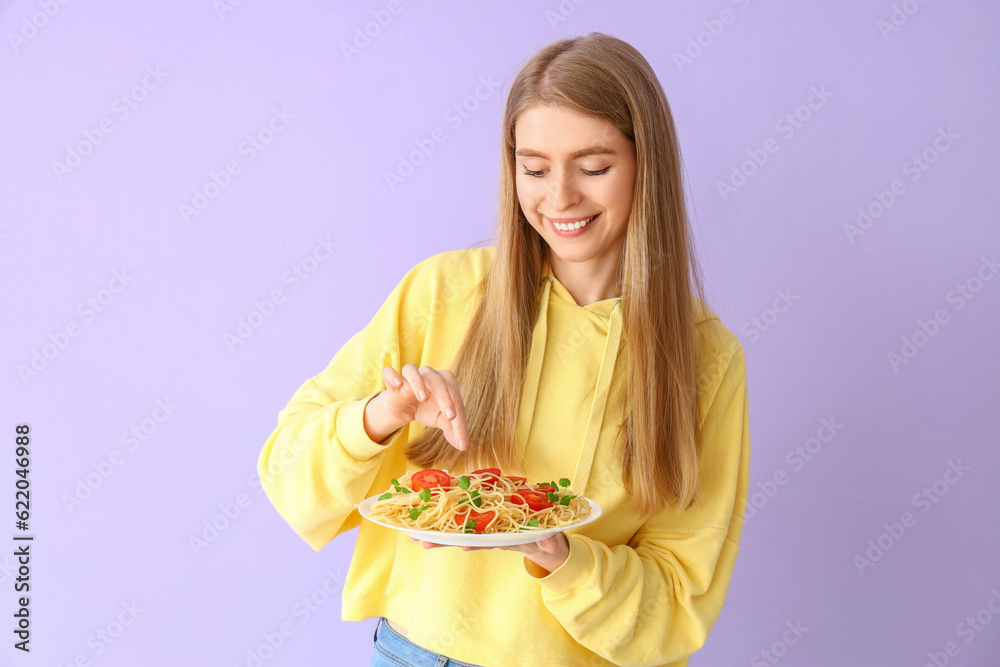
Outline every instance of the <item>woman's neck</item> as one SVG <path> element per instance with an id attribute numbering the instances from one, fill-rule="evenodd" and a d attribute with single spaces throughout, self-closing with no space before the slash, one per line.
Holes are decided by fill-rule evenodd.
<path id="1" fill-rule="evenodd" d="M 620 296 L 620 291 L 617 285 L 617 266 L 613 264 L 598 265 L 595 260 L 587 262 L 574 262 L 562 261 L 557 258 L 550 258 L 550 267 L 553 274 L 566 289 L 579 306 L 586 306 L 596 302 Z"/>

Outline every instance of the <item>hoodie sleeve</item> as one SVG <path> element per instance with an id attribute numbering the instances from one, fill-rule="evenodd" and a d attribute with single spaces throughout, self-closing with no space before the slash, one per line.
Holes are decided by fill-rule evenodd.
<path id="1" fill-rule="evenodd" d="M 702 646 L 722 610 L 737 556 L 748 488 L 750 446 L 745 356 L 736 338 L 731 358 L 714 363 L 717 389 L 710 397 L 702 424 L 702 464 L 700 468 L 703 500 L 678 516 L 668 510 L 645 522 L 628 543 L 611 546 L 583 535 L 567 534 L 570 550 L 567 560 L 551 574 L 524 558 L 525 569 L 539 582 L 544 605 L 579 643 L 608 660 L 621 665 L 661 665 L 687 657 Z"/>
<path id="2" fill-rule="evenodd" d="M 380 369 L 392 365 L 398 372 L 405 363 L 420 363 L 424 337 L 420 329 L 426 327 L 428 309 L 423 267 L 426 260 L 410 270 L 396 286 L 365 328 L 349 339 L 320 374 L 305 381 L 278 415 L 277 425 L 265 443 L 258 457 L 257 470 L 264 491 L 280 515 L 298 535 L 317 551 L 336 536 L 358 524 L 358 516 L 350 516 L 356 504 L 373 493 L 371 488 L 386 451 L 399 441 L 407 426 L 400 427 L 381 443 L 373 442 L 364 428 L 363 417 L 366 404 L 386 387 Z"/>

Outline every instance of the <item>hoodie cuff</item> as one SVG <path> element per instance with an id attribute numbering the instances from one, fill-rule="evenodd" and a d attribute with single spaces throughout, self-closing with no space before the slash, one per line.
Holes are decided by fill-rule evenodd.
<path id="1" fill-rule="evenodd" d="M 360 462 L 369 461 L 389 448 L 397 440 L 405 425 L 400 427 L 387 436 L 383 444 L 373 441 L 368 435 L 364 427 L 364 411 L 369 401 L 378 395 L 378 391 L 366 397 L 350 402 L 343 406 L 338 411 L 336 421 L 336 431 L 342 447 L 351 457 Z"/>
<path id="2" fill-rule="evenodd" d="M 569 546 L 569 555 L 562 565 L 550 573 L 526 557 L 523 560 L 525 569 L 531 577 L 541 585 L 545 593 L 555 596 L 563 595 L 573 589 L 582 586 L 592 575 L 595 565 L 594 557 L 588 545 L 576 535 L 566 534 Z"/>

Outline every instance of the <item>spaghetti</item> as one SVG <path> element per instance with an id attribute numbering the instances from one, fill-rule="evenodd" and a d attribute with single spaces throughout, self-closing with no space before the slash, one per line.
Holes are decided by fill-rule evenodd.
<path id="1" fill-rule="evenodd" d="M 393 488 L 383 494 L 370 507 L 369 518 L 406 529 L 455 533 L 512 533 L 547 530 L 575 524 L 590 514 L 590 503 L 582 496 L 571 492 L 568 478 L 545 484 L 526 484 L 523 477 L 503 476 L 496 467 L 472 472 L 453 475 L 447 471 L 434 469 L 409 472 L 399 479 L 392 479 Z"/>

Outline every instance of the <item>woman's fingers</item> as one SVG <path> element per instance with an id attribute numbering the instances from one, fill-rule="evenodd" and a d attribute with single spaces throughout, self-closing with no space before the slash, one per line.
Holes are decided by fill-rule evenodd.
<path id="1" fill-rule="evenodd" d="M 430 396 L 427 385 L 414 363 L 407 363 L 401 369 L 403 378 L 409 383 L 411 389 L 420 402 L 424 402 L 428 400 Z"/>
<path id="2" fill-rule="evenodd" d="M 430 387 L 440 415 L 434 425 L 443 430 L 446 439 L 452 446 L 461 451 L 468 448 L 468 437 L 464 405 L 461 400 L 459 387 L 453 373 L 447 370 L 436 371 L 428 367 L 423 367 L 421 372 Z M 444 417 L 446 421 L 439 425 L 440 416 Z"/>
<path id="3" fill-rule="evenodd" d="M 407 423 L 413 420 L 419 401 L 415 401 L 415 393 L 409 385 L 396 371 L 392 366 L 382 368 L 381 375 L 386 386 L 386 390 L 380 393 L 384 394 L 385 409 L 391 417 L 401 423 Z"/>
<path id="4" fill-rule="evenodd" d="M 445 381 L 450 392 L 454 413 L 454 417 L 450 419 L 454 433 L 455 440 L 454 444 L 458 450 L 463 451 L 467 449 L 469 440 L 468 428 L 464 403 L 461 397 L 460 389 L 456 378 L 450 370 L 445 369 L 441 371 L 441 375 Z"/>
<path id="5" fill-rule="evenodd" d="M 457 449 L 462 450 L 467 447 L 468 436 L 466 430 L 464 415 L 464 407 L 461 403 L 458 386 L 451 371 L 443 370 L 439 372 L 424 366 L 421 371 L 437 403 L 438 409 L 448 422 L 443 429 L 447 440 Z M 458 419 L 460 409 L 462 413 L 462 420 Z"/>
<path id="6" fill-rule="evenodd" d="M 403 382 L 399 375 L 392 366 L 383 367 L 381 374 L 388 389 L 397 391 L 402 388 Z"/>
<path id="7" fill-rule="evenodd" d="M 453 418 L 455 413 L 452 396 L 447 384 L 441 374 L 427 366 L 422 366 L 419 371 L 429 391 L 435 398 L 439 411 L 449 420 Z"/>
<path id="8" fill-rule="evenodd" d="M 535 543 L 543 552 L 553 554 L 558 551 L 559 543 L 558 535 L 552 535 L 550 537 L 540 540 Z"/>
<path id="9" fill-rule="evenodd" d="M 426 425 L 441 428 L 448 442 L 457 449 L 461 451 L 468 449 L 469 437 L 466 411 L 457 380 L 453 373 L 446 369 L 439 371 L 427 365 L 418 367 L 411 362 L 403 366 L 399 375 L 391 366 L 383 368 L 382 377 L 391 393 L 398 394 L 407 387 L 418 400 L 418 420 Z M 427 404 L 427 410 L 419 410 L 421 404 Z M 445 421 L 440 420 L 443 415 Z"/>
<path id="10" fill-rule="evenodd" d="M 448 545 L 444 545 L 425 541 L 422 541 L 412 537 L 410 537 L 411 541 L 420 542 L 422 546 L 426 549 L 446 546 Z"/>

